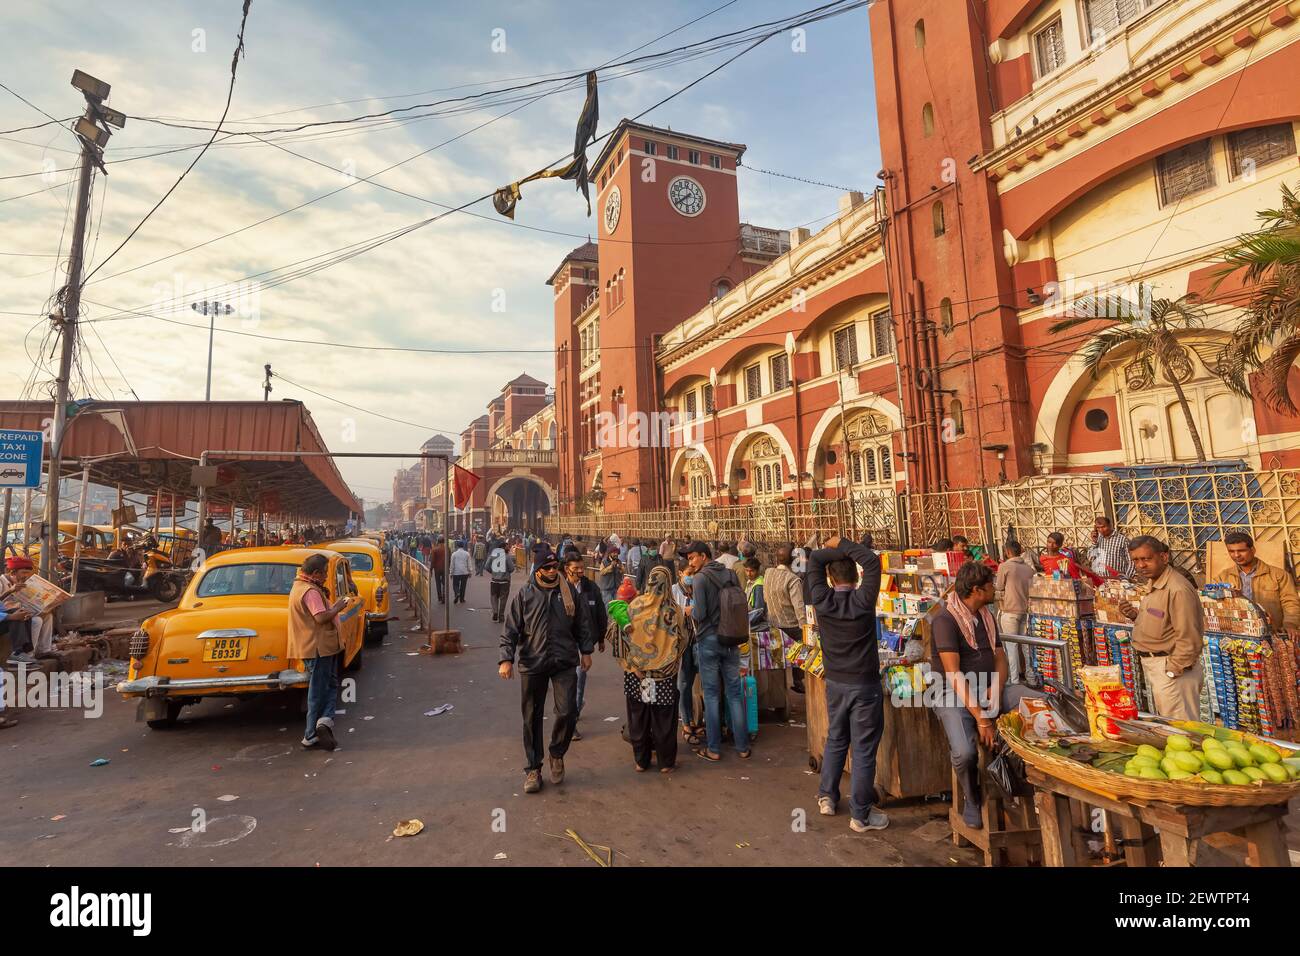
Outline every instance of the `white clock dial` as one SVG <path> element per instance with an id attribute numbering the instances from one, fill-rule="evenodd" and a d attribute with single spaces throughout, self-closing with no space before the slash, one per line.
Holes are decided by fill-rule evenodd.
<path id="1" fill-rule="evenodd" d="M 705 207 L 706 197 L 703 187 L 695 180 L 686 176 L 678 176 L 671 180 L 668 186 L 668 196 L 671 204 L 676 211 L 684 216 L 693 217 L 699 215 Z"/>
<path id="2" fill-rule="evenodd" d="M 604 221 L 607 234 L 613 234 L 619 222 L 621 211 L 621 192 L 618 186 L 614 186 L 607 197 L 604 209 Z"/>

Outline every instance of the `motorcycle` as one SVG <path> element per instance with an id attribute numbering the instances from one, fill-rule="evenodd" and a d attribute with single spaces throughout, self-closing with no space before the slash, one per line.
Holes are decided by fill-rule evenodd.
<path id="1" fill-rule="evenodd" d="M 192 573 L 186 568 L 175 567 L 165 553 L 158 549 L 157 541 L 151 537 L 137 547 L 116 549 L 106 558 L 80 557 L 77 569 L 77 592 L 103 591 L 108 599 L 123 598 L 132 599 L 147 596 L 164 603 L 169 603 L 179 599 Z M 72 558 L 64 556 L 60 561 L 67 587 L 71 580 Z"/>

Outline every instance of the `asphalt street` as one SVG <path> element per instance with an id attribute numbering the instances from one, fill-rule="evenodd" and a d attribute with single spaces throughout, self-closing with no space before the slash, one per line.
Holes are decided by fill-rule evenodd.
<path id="1" fill-rule="evenodd" d="M 816 814 L 817 779 L 809 773 L 804 728 L 763 722 L 751 761 L 740 761 L 730 750 L 721 764 L 706 764 L 682 742 L 675 774 L 634 773 L 630 748 L 619 736 L 625 710 L 621 672 L 610 656 L 597 656 L 590 678 L 580 740 L 569 751 L 566 782 L 535 795 L 523 794 L 519 683 L 501 681 L 496 674 L 498 629 L 487 608 L 488 578 L 471 578 L 466 605 L 454 608 L 453 625 L 463 630 L 466 649 L 460 656 L 420 656 L 410 607 L 399 599 L 385 644 L 367 646 L 354 700 L 340 704 L 337 731 L 341 746 L 333 754 L 301 749 L 302 723 L 295 700 L 272 695 L 246 701 L 207 701 L 187 710 L 172 730 L 152 731 L 136 719 L 136 705 L 110 692 L 98 719 L 70 709 L 18 710 L 21 723 L 0 738 L 0 785 L 8 811 L 0 817 L 0 865 L 113 865 L 480 865 L 596 866 L 565 831 L 613 849 L 615 865 L 979 865 L 975 851 L 953 848 L 946 825 L 946 802 L 911 802 L 888 807 L 890 828 L 863 836 L 850 832 L 846 804 L 835 818 Z M 415 817 L 425 825 L 418 836 L 393 838 L 394 826 Z M 444 703 L 454 708 L 431 718 L 424 713 Z"/>

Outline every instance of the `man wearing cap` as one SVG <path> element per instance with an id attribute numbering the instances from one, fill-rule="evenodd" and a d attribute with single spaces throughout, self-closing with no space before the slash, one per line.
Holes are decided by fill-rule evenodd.
<path id="1" fill-rule="evenodd" d="M 16 659 L 28 661 L 52 651 L 54 627 L 52 614 L 48 613 L 34 616 L 11 598 L 5 598 L 4 605 L 7 612 L 14 655 Z M 6 573 L 0 576 L 0 594 L 5 594 L 19 588 L 35 574 L 33 561 L 29 557 L 15 555 L 6 558 Z"/>
<path id="2" fill-rule="evenodd" d="M 687 559 L 692 578 L 692 612 L 697 638 L 697 653 L 705 710 L 706 748 L 694 751 L 699 756 L 711 762 L 721 761 L 722 723 L 721 707 L 724 688 L 737 754 L 743 759 L 751 758 L 747 719 L 740 673 L 740 656 L 738 647 L 721 645 L 717 636 L 721 615 L 720 592 L 723 587 L 737 586 L 733 572 L 712 557 L 711 549 L 703 541 L 693 541 L 679 553 Z"/>
<path id="3" fill-rule="evenodd" d="M 517 656 L 520 675 L 524 746 L 526 762 L 524 792 L 534 794 L 542 788 L 543 718 L 548 686 L 554 691 L 554 720 L 549 748 L 550 781 L 556 785 L 564 781 L 564 758 L 574 735 L 577 713 L 577 668 L 589 669 L 596 639 L 589 618 L 574 587 L 560 575 L 560 560 L 544 541 L 535 549 L 531 579 L 515 594 L 508 611 L 500 645 L 499 677 L 512 680 Z"/>

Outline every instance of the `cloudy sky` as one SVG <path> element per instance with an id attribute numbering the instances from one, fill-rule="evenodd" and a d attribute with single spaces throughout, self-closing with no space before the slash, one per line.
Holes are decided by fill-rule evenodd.
<path id="1" fill-rule="evenodd" d="M 527 187 L 513 226 L 483 203 L 320 271 L 299 274 L 323 255 L 419 222 L 557 160 L 570 148 L 583 91 L 549 84 L 522 89 L 513 103 L 459 102 L 405 122 L 322 127 L 268 136 L 278 147 L 246 136 L 218 141 L 134 239 L 88 281 L 83 300 L 84 344 L 77 398 L 202 399 L 208 329 L 188 303 L 218 296 L 240 310 L 218 321 L 212 387 L 214 399 L 260 399 L 264 363 L 281 375 L 272 398 L 302 398 L 334 450 L 413 450 L 436 429 L 458 432 L 520 371 L 553 381 L 552 304 L 545 280 L 563 255 L 597 229 L 569 182 L 543 182 Z M 705 14 L 710 15 L 639 52 L 643 55 L 801 12 L 817 0 L 713 0 L 637 2 L 309 2 L 253 0 L 227 129 L 248 131 L 360 116 L 599 66 Z M 93 3 L 88 0 L 7 0 L 0 42 L 0 82 L 34 106 L 0 88 L 0 131 L 79 114 L 81 97 L 67 82 L 77 67 L 113 85 L 110 105 L 132 117 L 107 146 L 108 175 L 96 178 L 87 273 L 104 261 L 193 159 L 209 132 L 146 123 L 141 116 L 210 128 L 223 111 L 241 0 Z M 879 166 L 865 8 L 808 28 L 803 42 L 780 35 L 647 116 L 643 121 L 748 145 L 745 164 L 839 186 L 868 189 Z M 44 314 L 69 250 L 76 141 L 64 125 L 0 134 L 0 323 L 0 396 L 41 397 L 54 375 L 39 363 Z M 823 221 L 838 207 L 837 190 L 744 170 L 739 181 L 742 219 L 776 228 Z M 601 133 L 700 76 L 736 50 L 622 76 L 601 76 Z M 361 498 L 389 499 L 393 462 L 351 460 L 341 469 Z M 477 351 L 477 355 L 346 349 L 304 342 Z M 398 164 L 375 179 L 389 190 L 358 179 Z M 346 404 L 413 423 L 399 425 Z"/>

